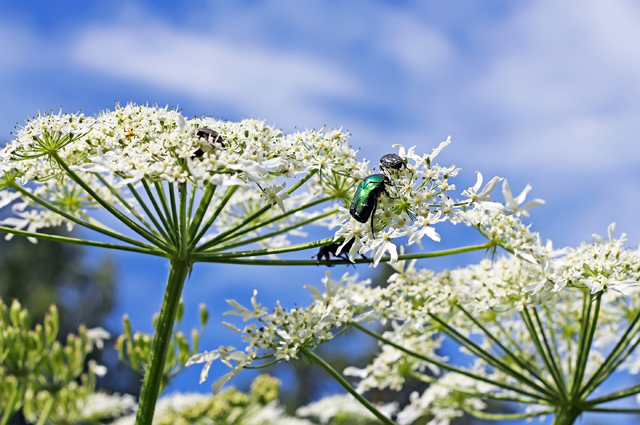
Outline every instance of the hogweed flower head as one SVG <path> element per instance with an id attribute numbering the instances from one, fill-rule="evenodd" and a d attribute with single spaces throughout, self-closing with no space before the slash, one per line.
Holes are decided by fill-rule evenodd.
<path id="1" fill-rule="evenodd" d="M 162 251 L 191 250 L 199 242 L 210 241 L 203 251 L 214 246 L 228 245 L 241 239 L 237 228 L 255 226 L 246 236 L 256 236 L 261 228 L 292 226 L 296 221 L 286 211 L 307 208 L 312 200 L 344 200 L 357 179 L 366 173 L 366 163 L 357 163 L 354 150 L 347 145 L 347 135 L 338 131 L 325 132 L 309 130 L 288 135 L 257 120 L 234 122 L 205 118 L 186 119 L 178 110 L 131 104 L 90 117 L 79 114 L 40 114 L 17 131 L 16 138 L 0 152 L 2 206 L 12 204 L 13 215 L 1 224 L 32 233 L 46 227 L 79 224 L 142 248 L 155 247 Z M 96 223 L 89 213 L 95 208 L 103 208 L 143 238 L 135 240 L 107 227 L 107 223 Z M 309 179 L 305 195 L 290 196 L 298 184 Z"/>
<path id="2" fill-rule="evenodd" d="M 434 423 L 447 423 L 467 413 L 486 419 L 509 419 L 555 414 L 560 423 L 572 423 L 578 412 L 602 409 L 601 404 L 640 393 L 639 385 L 595 398 L 594 394 L 615 371 L 626 370 L 636 375 L 640 370 L 640 356 L 635 348 L 639 345 L 640 307 L 638 300 L 640 276 L 640 249 L 624 249 L 625 237 L 616 238 L 610 225 L 608 241 L 594 234 L 594 242 L 574 249 L 552 250 L 550 242 L 542 247 L 537 236 L 517 223 L 518 214 L 499 217 L 494 210 L 479 215 L 462 214 L 461 219 L 498 238 L 507 251 L 507 256 L 500 255 L 463 268 L 438 272 L 416 267 L 415 260 L 394 263 L 395 272 L 384 287 L 373 287 L 346 273 L 337 283 L 327 275 L 323 291 L 311 287 L 313 302 L 309 307 L 286 310 L 279 307 L 270 313 L 253 298 L 252 302 L 261 313 L 243 318 L 250 323 L 243 328 L 230 327 L 242 333 L 247 346 L 244 350 L 234 350 L 250 361 L 232 366 L 235 375 L 241 368 L 306 356 L 319 344 L 329 341 L 350 326 L 380 340 L 381 350 L 365 368 L 348 367 L 343 373 L 360 379 L 356 389 L 360 394 L 373 389 L 401 390 L 409 380 L 419 380 L 432 384 L 427 390 L 412 394 L 408 405 L 397 414 L 396 423 L 409 425 L 420 417 L 431 417 Z M 459 367 L 440 354 L 445 336 L 461 344 L 461 352 L 475 359 Z M 526 406 L 521 414 L 494 414 L 483 411 L 491 399 Z M 370 321 L 378 321 L 388 329 L 379 336 L 362 325 Z"/>

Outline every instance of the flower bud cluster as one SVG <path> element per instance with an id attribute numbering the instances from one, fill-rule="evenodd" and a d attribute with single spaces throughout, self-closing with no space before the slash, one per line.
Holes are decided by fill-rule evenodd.
<path id="1" fill-rule="evenodd" d="M 268 375 L 261 375 L 253 381 L 250 393 L 241 392 L 235 389 L 226 390 L 216 395 L 196 393 L 176 393 L 167 395 L 159 399 L 156 408 L 153 421 L 153 425 L 187 425 L 197 423 L 226 424 L 237 423 L 240 419 L 242 424 L 255 425 L 271 424 L 294 425 L 314 425 L 310 422 L 302 419 L 298 419 L 288 415 L 278 401 L 280 381 Z M 113 425 L 135 425 L 135 415 L 130 415 L 113 422 Z"/>
<path id="2" fill-rule="evenodd" d="M 181 371 L 187 360 L 197 352 L 199 341 L 209 316 L 208 311 L 202 303 L 200 309 L 200 329 L 191 331 L 191 345 L 182 331 L 174 330 L 170 341 L 164 368 L 163 387 L 176 375 Z M 124 333 L 117 338 L 116 343 L 119 359 L 135 371 L 143 373 L 147 367 L 147 363 L 151 351 L 153 336 L 138 331 L 134 333 L 128 316 L 124 314 L 123 319 Z M 180 299 L 176 320 L 175 329 L 179 329 L 184 312 L 184 304 Z M 157 328 L 157 321 L 154 317 L 154 328 Z"/>
<path id="3" fill-rule="evenodd" d="M 85 371 L 87 355 L 96 347 L 102 347 L 103 340 L 109 338 L 109 334 L 101 328 L 87 330 L 84 326 L 80 326 L 77 335 L 68 334 L 65 345 L 56 340 L 59 326 L 57 308 L 52 304 L 42 324 L 36 324 L 33 329 L 29 312 L 15 299 L 8 307 L 0 299 L 0 392 L 3 401 L 0 412 L 8 417 L 22 406 L 25 417 L 30 422 L 34 423 L 45 417 L 49 423 L 60 424 L 87 422 L 117 416 L 123 412 L 130 410 L 133 405 L 133 397 L 94 393 L 96 376 L 105 374 L 106 369 L 92 361 L 88 361 L 89 369 Z M 97 399 L 110 400 L 111 404 L 101 402 L 100 406 L 106 407 L 99 411 L 92 407 Z"/>

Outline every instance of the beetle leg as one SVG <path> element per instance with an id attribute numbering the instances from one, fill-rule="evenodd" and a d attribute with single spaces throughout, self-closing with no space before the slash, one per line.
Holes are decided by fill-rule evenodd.
<path id="1" fill-rule="evenodd" d="M 409 167 L 405 164 L 407 163 L 404 163 L 405 170 L 406 168 L 411 174 L 411 181 L 413 181 L 414 174 L 412 170 L 408 168 Z"/>
<path id="2" fill-rule="evenodd" d="M 374 223 L 374 218 L 378 203 L 377 197 L 374 202 L 374 205 L 373 210 L 371 216 L 371 224 L 372 236 L 375 238 L 374 226 L 373 221 Z"/>
<path id="3" fill-rule="evenodd" d="M 388 198 L 394 200 L 399 198 L 390 196 L 390 194 L 386 191 L 386 187 L 384 190 L 384 192 L 387 196 Z"/>

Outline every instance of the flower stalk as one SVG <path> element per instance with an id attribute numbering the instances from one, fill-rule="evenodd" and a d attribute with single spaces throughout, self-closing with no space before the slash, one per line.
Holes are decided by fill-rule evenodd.
<path id="1" fill-rule="evenodd" d="M 185 259 L 177 258 L 172 260 L 166 287 L 150 354 L 141 392 L 136 420 L 137 425 L 148 425 L 152 423 L 154 411 L 160 388 L 164 386 L 163 381 L 165 362 L 170 341 L 183 287 L 191 266 Z"/>

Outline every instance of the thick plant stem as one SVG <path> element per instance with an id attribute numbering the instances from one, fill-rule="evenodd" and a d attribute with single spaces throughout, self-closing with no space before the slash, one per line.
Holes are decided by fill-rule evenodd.
<path id="1" fill-rule="evenodd" d="M 147 365 L 136 417 L 136 425 L 151 425 L 158 395 L 163 383 L 163 376 L 167 352 L 171 337 L 182 290 L 185 281 L 191 266 L 182 260 L 172 259 L 171 265 L 160 313 Z"/>
<path id="2" fill-rule="evenodd" d="M 572 425 L 583 411 L 575 407 L 569 406 L 557 407 L 556 413 L 552 425 Z"/>

